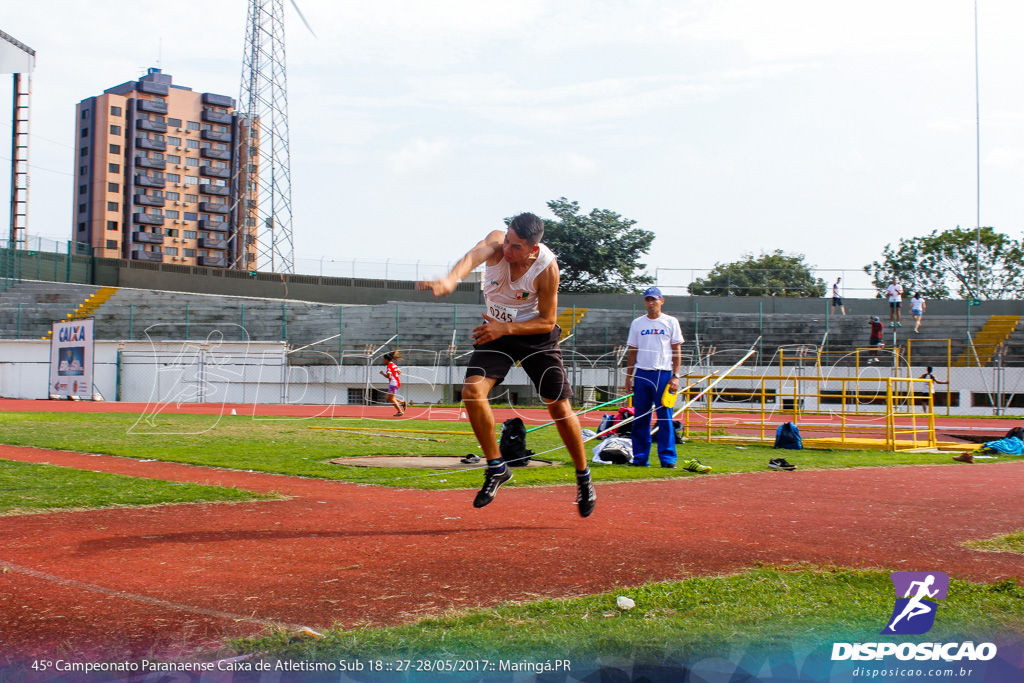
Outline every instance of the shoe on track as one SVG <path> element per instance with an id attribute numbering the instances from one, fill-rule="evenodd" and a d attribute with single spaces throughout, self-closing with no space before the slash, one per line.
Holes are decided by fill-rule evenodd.
<path id="1" fill-rule="evenodd" d="M 499 488 L 513 478 L 513 473 L 506 463 L 503 473 L 492 473 L 489 466 L 485 471 L 485 481 L 482 487 L 475 497 L 474 504 L 474 508 L 481 508 L 492 502 Z"/>
<path id="2" fill-rule="evenodd" d="M 772 458 L 769 462 L 769 467 L 773 469 L 784 470 L 791 471 L 797 469 L 797 466 L 789 463 L 783 458 Z"/>
<path id="3" fill-rule="evenodd" d="M 974 459 L 973 454 L 966 452 L 959 455 L 952 456 L 952 459 L 956 461 L 968 463 L 974 463 Z"/>
<path id="4" fill-rule="evenodd" d="M 699 473 L 707 473 L 712 471 L 712 467 L 703 465 L 698 459 L 692 459 L 688 460 L 685 460 L 679 463 L 682 469 Z"/>
<path id="5" fill-rule="evenodd" d="M 580 516 L 586 518 L 592 513 L 596 504 L 597 497 L 591 480 L 589 478 L 583 482 L 577 481 L 577 486 L 578 490 L 577 495 L 576 502 Z"/>

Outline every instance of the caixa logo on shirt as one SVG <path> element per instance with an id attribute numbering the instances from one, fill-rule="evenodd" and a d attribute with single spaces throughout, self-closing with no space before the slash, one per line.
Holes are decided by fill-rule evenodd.
<path id="1" fill-rule="evenodd" d="M 640 336 L 653 335 L 667 335 L 668 333 L 665 329 L 654 328 L 650 329 L 645 329 L 640 331 Z"/>

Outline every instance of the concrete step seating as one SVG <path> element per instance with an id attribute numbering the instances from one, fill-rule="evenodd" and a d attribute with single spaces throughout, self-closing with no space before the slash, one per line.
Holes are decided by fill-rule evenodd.
<path id="1" fill-rule="evenodd" d="M 87 297 L 83 303 L 79 305 L 77 309 L 71 313 L 67 314 L 66 320 L 77 320 L 91 317 L 117 290 L 117 288 L 111 287 L 102 287 L 93 294 Z M 52 336 L 52 326 L 42 337 L 43 340 L 49 340 Z"/>
<path id="2" fill-rule="evenodd" d="M 953 364 L 958 367 L 986 366 L 990 364 L 998 347 L 1007 341 L 1019 325 L 1020 316 L 1010 315 L 995 315 L 989 317 L 980 331 L 973 335 L 973 349 L 969 346 L 963 349 Z"/>
<path id="3" fill-rule="evenodd" d="M 406 355 L 405 363 L 449 361 L 455 355 L 455 364 L 464 364 L 471 347 L 471 331 L 482 322 L 483 305 L 406 302 L 371 305 L 345 305 L 121 288 L 93 312 L 98 339 L 145 339 L 162 340 L 202 340 L 215 333 L 227 340 L 288 341 L 293 350 L 312 345 L 295 355 L 295 362 L 308 356 L 310 363 L 323 362 L 325 353 L 336 359 L 343 350 L 346 363 L 364 363 L 367 350 L 379 352 L 400 347 Z M 820 346 L 827 330 L 825 363 L 853 363 L 853 349 L 868 347 L 869 315 L 830 317 L 786 314 L 684 313 L 665 312 L 678 316 L 685 339 L 684 356 L 693 359 L 713 348 L 719 361 L 740 355 L 761 336 L 759 362 L 778 362 L 780 352 L 786 364 L 806 362 L 794 345 Z M 85 285 L 24 281 L 0 294 L 0 338 L 38 339 L 49 331 L 53 320 L 63 320 L 99 288 Z M 575 324 L 567 320 L 562 327 L 566 335 L 575 332 L 562 349 L 566 358 L 612 364 L 626 342 L 630 322 L 644 311 L 577 308 Z M 885 328 L 886 345 L 891 347 L 893 331 L 905 351 L 909 343 L 914 365 L 945 365 L 949 338 L 955 358 L 965 349 L 968 330 L 963 316 L 925 316 L 921 334 L 914 334 L 911 319 L 900 328 Z M 1024 331 L 1017 329 L 1006 338 L 1007 349 L 1024 351 Z M 986 317 L 970 321 L 972 334 L 980 333 Z M 559 311 L 572 318 L 572 306 Z"/>

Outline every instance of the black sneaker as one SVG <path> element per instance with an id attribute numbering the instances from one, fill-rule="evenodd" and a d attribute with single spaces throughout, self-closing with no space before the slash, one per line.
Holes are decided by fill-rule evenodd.
<path id="1" fill-rule="evenodd" d="M 596 504 L 596 494 L 591 479 L 589 478 L 583 482 L 577 481 L 578 492 L 576 502 L 580 516 L 586 518 L 592 513 Z"/>
<path id="2" fill-rule="evenodd" d="M 783 458 L 772 458 L 769 462 L 768 466 L 773 469 L 785 470 L 790 471 L 797 469 L 797 466 L 789 463 Z"/>
<path id="3" fill-rule="evenodd" d="M 503 468 L 504 471 L 499 473 L 492 473 L 492 469 L 498 469 L 488 467 L 485 471 L 485 481 L 482 487 L 475 497 L 474 504 L 474 508 L 481 508 L 492 502 L 499 488 L 513 478 L 513 474 L 510 468 L 506 464 Z"/>

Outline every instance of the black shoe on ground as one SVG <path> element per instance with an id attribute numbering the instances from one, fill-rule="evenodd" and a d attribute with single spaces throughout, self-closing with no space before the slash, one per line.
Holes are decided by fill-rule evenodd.
<path id="1" fill-rule="evenodd" d="M 589 478 L 583 482 L 577 481 L 578 492 L 576 502 L 580 516 L 586 518 L 592 513 L 596 504 L 596 494 L 592 482 Z"/>
<path id="2" fill-rule="evenodd" d="M 797 469 L 797 466 L 789 463 L 783 458 L 772 458 L 769 462 L 768 466 L 773 469 L 785 470 L 790 471 Z"/>
<path id="3" fill-rule="evenodd" d="M 492 502 L 499 488 L 513 478 L 513 473 L 509 467 L 505 465 L 502 472 L 493 474 L 492 469 L 497 469 L 488 467 L 485 471 L 485 481 L 482 487 L 475 497 L 474 504 L 474 508 L 481 508 Z"/>

